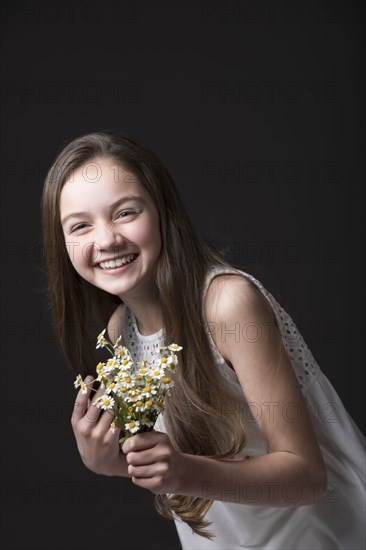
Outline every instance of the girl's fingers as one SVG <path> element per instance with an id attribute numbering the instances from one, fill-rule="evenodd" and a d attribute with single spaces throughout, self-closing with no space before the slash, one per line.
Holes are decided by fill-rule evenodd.
<path id="1" fill-rule="evenodd" d="M 114 419 L 114 414 L 115 413 L 111 414 L 112 411 L 103 411 L 100 416 L 98 420 L 94 425 L 94 433 L 100 435 L 98 436 L 103 437 L 104 442 L 108 444 L 111 443 L 117 443 L 120 437 L 120 429 L 116 427 L 112 432 L 111 425 Z"/>
<path id="2" fill-rule="evenodd" d="M 92 388 L 88 385 L 91 384 L 93 380 L 93 376 L 87 376 L 84 381 L 87 385 L 87 393 L 83 394 L 81 388 L 79 391 L 76 398 L 73 410 L 72 417 L 73 421 L 79 421 L 83 416 L 87 407 L 88 402 L 90 393 Z"/>
<path id="3" fill-rule="evenodd" d="M 100 418 L 99 423 L 100 424 L 102 428 L 108 428 L 111 424 L 114 419 L 115 415 L 114 416 L 114 411 L 108 410 L 104 410 Z"/>
<path id="4" fill-rule="evenodd" d="M 153 451 L 151 450 L 146 450 L 148 451 L 138 452 L 132 452 L 128 453 L 128 463 L 134 466 L 146 466 L 154 464 L 157 460 L 155 455 Z"/>
<path id="5" fill-rule="evenodd" d="M 101 410 L 95 405 L 97 398 L 104 394 L 105 388 L 103 387 L 99 387 L 98 389 L 91 398 L 91 403 L 90 405 L 84 413 L 83 418 L 86 421 L 92 423 L 97 423 Z"/>
<path id="6" fill-rule="evenodd" d="M 152 465 L 138 466 L 134 466 L 128 467 L 128 473 L 134 477 L 138 479 L 147 478 L 152 478 L 157 474 L 155 464 L 150 464 Z"/>
<path id="7" fill-rule="evenodd" d="M 114 415 L 110 414 L 110 411 L 104 411 L 97 425 L 102 427 L 101 428 L 105 434 L 105 437 L 106 441 L 111 441 L 117 440 L 121 437 L 120 434 L 120 429 L 116 426 L 114 431 L 112 431 L 111 426 L 111 424 L 114 419 Z"/>
<path id="8" fill-rule="evenodd" d="M 140 451 L 155 447 L 161 440 L 162 437 L 166 437 L 166 433 L 158 432 L 154 430 L 144 433 L 136 434 L 126 440 L 123 446 L 123 452 L 126 454 L 131 451 Z"/>

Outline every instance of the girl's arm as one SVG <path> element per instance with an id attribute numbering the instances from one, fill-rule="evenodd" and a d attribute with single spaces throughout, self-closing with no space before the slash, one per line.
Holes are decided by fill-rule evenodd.
<path id="1" fill-rule="evenodd" d="M 242 276 L 220 276 L 211 283 L 206 296 L 205 312 L 210 328 L 215 327 L 213 337 L 217 347 L 236 373 L 243 392 L 269 448 L 269 454 L 248 459 L 221 460 L 178 452 L 173 447 L 167 434 L 154 431 L 133 436 L 124 443 L 123 448 L 128 464 L 128 471 L 133 483 L 156 494 L 173 493 L 236 503 L 269 506 L 296 506 L 316 503 L 325 492 L 327 482 L 325 465 L 314 432 L 304 399 L 278 330 L 275 326 L 272 310 L 260 292 Z M 232 421 L 232 412 L 228 411 Z"/>
<path id="2" fill-rule="evenodd" d="M 258 290 L 242 276 L 221 276 L 213 280 L 206 296 L 205 312 L 207 322 L 216 329 L 212 335 L 216 345 L 223 356 L 234 368 L 249 406 L 252 410 L 254 418 L 258 418 L 259 427 L 268 444 L 269 454 L 248 459 L 218 460 L 201 456 L 184 455 L 186 463 L 176 492 L 187 495 L 247 504 L 282 506 L 312 504 L 324 494 L 327 482 L 324 461 L 314 433 L 310 418 L 303 396 L 274 320 L 271 308 Z M 275 330 L 269 331 L 271 325 Z"/>

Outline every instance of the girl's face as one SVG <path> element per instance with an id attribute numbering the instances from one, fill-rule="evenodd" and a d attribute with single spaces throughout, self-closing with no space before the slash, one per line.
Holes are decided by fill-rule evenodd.
<path id="1" fill-rule="evenodd" d="M 161 249 L 161 242 L 158 212 L 149 194 L 138 180 L 136 176 L 126 170 L 112 159 L 102 159 L 98 158 L 88 162 L 83 166 L 73 172 L 64 185 L 60 198 L 60 218 L 67 248 L 72 264 L 80 276 L 95 286 L 123 299 L 128 296 L 136 298 L 147 297 L 153 288 L 154 269 Z"/>

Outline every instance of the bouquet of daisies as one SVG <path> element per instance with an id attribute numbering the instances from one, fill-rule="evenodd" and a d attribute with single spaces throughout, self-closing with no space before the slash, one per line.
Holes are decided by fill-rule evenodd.
<path id="1" fill-rule="evenodd" d="M 91 386 L 97 380 L 105 389 L 104 394 L 96 399 L 95 406 L 102 409 L 114 411 L 114 419 L 110 426 L 113 431 L 117 428 L 125 435 L 118 441 L 121 445 L 132 435 L 152 430 L 158 416 L 164 409 L 163 403 L 166 395 L 169 395 L 170 391 L 174 384 L 173 376 L 178 363 L 177 352 L 183 348 L 175 344 L 157 348 L 152 352 L 156 357 L 149 361 L 144 359 L 136 364 L 132 358 L 130 351 L 120 344 L 121 335 L 114 345 L 104 336 L 106 328 L 98 335 L 96 348 L 106 348 L 110 353 L 112 357 L 105 362 L 100 362 L 96 368 L 97 377 L 92 381 Z M 79 374 L 74 383 L 75 388 L 81 387 L 82 394 L 87 392 L 87 386 Z"/>

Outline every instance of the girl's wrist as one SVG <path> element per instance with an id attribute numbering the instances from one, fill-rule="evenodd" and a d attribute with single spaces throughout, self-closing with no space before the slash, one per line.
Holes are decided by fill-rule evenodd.
<path id="1" fill-rule="evenodd" d="M 175 493 L 184 495 L 199 496 L 204 490 L 204 486 L 205 472 L 207 473 L 207 467 L 212 460 L 207 457 L 185 453 L 181 454 L 183 464 L 177 477 L 177 484 L 178 486 Z"/>

